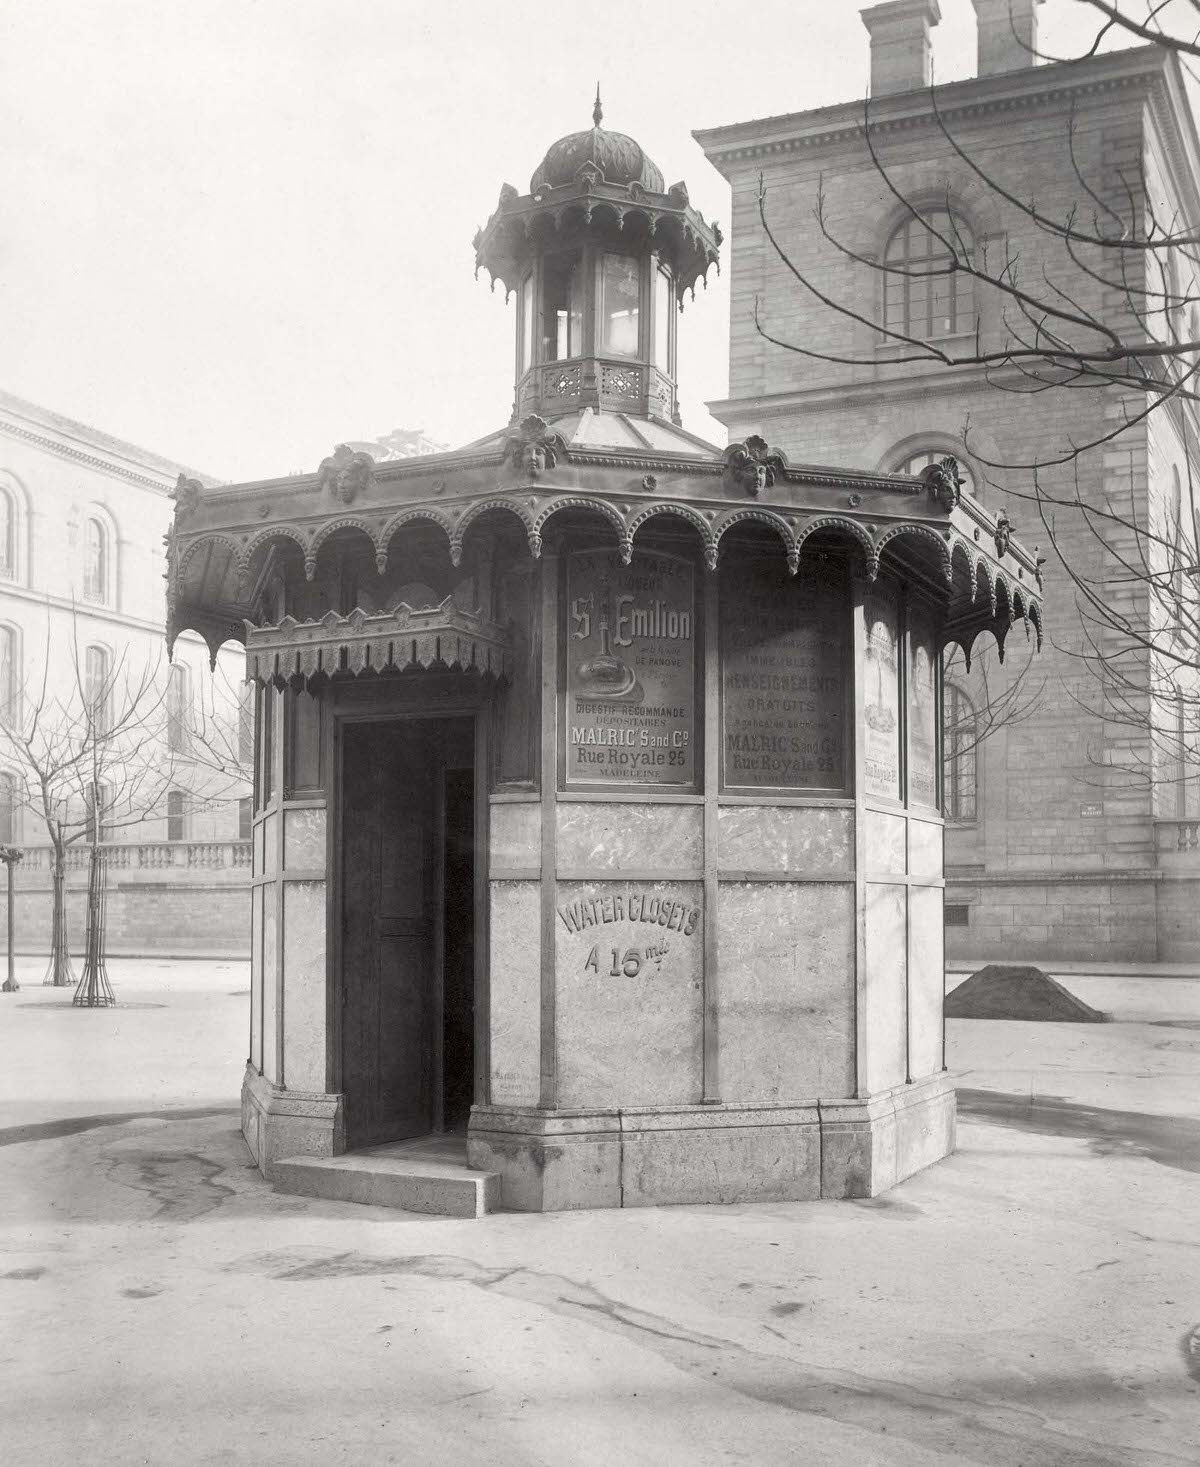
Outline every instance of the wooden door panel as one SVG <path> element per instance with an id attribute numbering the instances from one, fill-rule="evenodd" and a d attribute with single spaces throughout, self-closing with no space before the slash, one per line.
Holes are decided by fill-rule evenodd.
<path id="1" fill-rule="evenodd" d="M 359 1146 L 426 1133 L 432 1125 L 431 1028 L 432 945 L 431 940 L 432 760 L 429 725 L 399 721 L 347 725 L 343 741 L 343 1077 L 348 1145 Z"/>

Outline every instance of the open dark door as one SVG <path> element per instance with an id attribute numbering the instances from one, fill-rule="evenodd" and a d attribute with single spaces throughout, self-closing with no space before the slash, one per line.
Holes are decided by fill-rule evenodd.
<path id="1" fill-rule="evenodd" d="M 347 1145 L 355 1147 L 429 1133 L 433 1120 L 433 1014 L 435 962 L 433 938 L 436 846 L 433 749 L 421 722 L 397 720 L 346 725 L 343 740 L 343 938 L 342 1089 L 345 1096 Z"/>
<path id="2" fill-rule="evenodd" d="M 474 739 L 471 719 L 397 719 L 346 723 L 342 740 L 342 1078 L 347 1146 L 357 1148 L 465 1126 L 473 1097 L 474 1007 Z"/>

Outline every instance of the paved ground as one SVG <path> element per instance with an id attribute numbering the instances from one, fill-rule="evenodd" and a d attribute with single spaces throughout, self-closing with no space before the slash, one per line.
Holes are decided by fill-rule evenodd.
<path id="1" fill-rule="evenodd" d="M 1098 1006 L 1152 1016 L 1154 1021 L 1078 1026 L 953 1022 L 950 1055 L 965 1084 L 958 1154 L 872 1203 L 669 1209 L 455 1221 L 274 1196 L 251 1167 L 236 1130 L 248 982 L 241 965 L 114 963 L 111 977 L 126 1007 L 83 1014 L 63 1006 L 66 995 L 32 986 L 0 1003 L 0 1453 L 6 1467 L 67 1463 L 316 1463 L 611 1464 L 615 1463 L 998 1464 L 1033 1467 L 1200 1462 L 1200 1233 L 1200 1020 L 1191 1004 L 1200 984 L 1140 993 L 1131 984 Z"/>

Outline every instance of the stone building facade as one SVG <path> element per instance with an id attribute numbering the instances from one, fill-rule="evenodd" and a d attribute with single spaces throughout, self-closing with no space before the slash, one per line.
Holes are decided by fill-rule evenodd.
<path id="1" fill-rule="evenodd" d="M 221 651 L 213 674 L 207 648 L 196 635 L 179 639 L 169 669 L 163 656 L 165 539 L 172 513 L 180 465 L 6 393 L 0 393 L 0 702 L 9 721 L 20 726 L 33 701 L 54 712 L 73 701 L 75 680 L 136 679 L 150 668 L 169 710 L 170 771 L 178 771 L 180 788 L 168 791 L 135 820 L 121 820 L 104 834 L 109 850 L 108 937 L 112 952 L 246 952 L 249 938 L 249 784 L 233 771 L 215 778 L 204 770 L 217 756 L 232 763 L 252 748 L 252 708 L 242 708 L 244 667 L 240 652 Z M 17 880 L 16 934 L 19 951 L 46 951 L 51 925 L 51 856 L 45 824 L 22 801 L 20 763 L 6 737 L 0 732 L 0 842 L 25 849 Z M 88 852 L 81 842 L 67 851 L 68 925 L 74 942 L 82 937 Z M 199 740 L 212 744 L 202 759 L 195 754 Z M 149 718 L 161 733 L 165 720 Z"/>
<path id="2" fill-rule="evenodd" d="M 1081 193 L 1079 174 L 1113 191 L 1138 178 L 1160 218 L 1200 219 L 1200 147 L 1177 60 L 1157 47 L 1123 50 L 1068 64 L 1032 65 L 1037 0 L 973 0 L 979 20 L 978 75 L 935 90 L 941 127 L 930 102 L 930 29 L 940 17 L 936 0 L 898 0 L 862 12 L 871 43 L 870 139 L 897 192 L 890 192 L 864 141 L 862 101 L 697 132 L 696 138 L 732 186 L 732 276 L 730 397 L 709 407 L 736 439 L 755 429 L 796 457 L 909 472 L 942 454 L 954 454 L 990 502 L 1002 505 L 1029 542 L 1048 540 L 1018 472 L 989 469 L 984 460 L 1031 463 L 1060 446 L 1064 419 L 1080 441 L 1097 438 L 1117 425 L 1126 406 L 1108 392 L 1014 394 L 980 366 L 913 365 L 875 326 L 889 308 L 921 316 L 914 329 L 958 355 L 970 349 L 978 310 L 984 345 L 1003 339 L 1002 305 L 983 290 L 885 301 L 885 275 L 834 247 L 813 219 L 819 194 L 828 232 L 865 262 L 917 258 L 926 245 L 904 202 L 949 212 L 972 246 L 997 261 L 1013 250 L 1027 279 L 1040 279 L 1043 265 L 1086 310 L 1103 318 L 1124 308 L 1123 295 L 1065 266 L 1061 249 L 980 180 L 969 159 L 1016 194 L 1062 210 Z M 950 959 L 1016 956 L 1114 960 L 1187 959 L 1200 955 L 1199 790 L 1195 779 L 1180 781 L 1142 732 L 1105 713 L 1094 674 L 1078 658 L 1085 634 L 1063 565 L 1050 553 L 1044 570 L 1055 623 L 1029 690 L 1042 689 L 1029 716 L 1003 723 L 947 770 L 947 951 Z M 1190 406 L 1157 413 L 1077 464 L 1081 494 L 1090 503 L 1132 505 L 1142 523 L 1165 524 L 1177 510 L 1172 494 L 1198 426 Z M 1026 660 L 1019 638 L 1004 666 L 987 656 L 969 677 L 960 666 L 947 670 L 947 712 L 968 725 L 1015 686 Z M 1097 540 L 1081 523 L 1057 526 L 1064 559 L 1085 576 L 1105 578 Z M 829 308 L 793 276 L 766 236 L 758 207 L 761 178 L 768 225 L 802 273 L 861 320 Z M 756 306 L 763 328 L 778 339 L 857 364 L 816 359 L 771 344 L 755 326 Z M 1070 491 L 1076 468 L 1042 471 L 1050 491 Z M 1145 598 L 1145 586 L 1111 584 L 1113 598 Z M 1124 772 L 1138 766 L 1159 776 L 1153 787 Z"/>

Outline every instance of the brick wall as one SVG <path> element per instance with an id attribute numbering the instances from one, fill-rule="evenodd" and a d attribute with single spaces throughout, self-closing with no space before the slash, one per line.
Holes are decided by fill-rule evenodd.
<path id="1" fill-rule="evenodd" d="M 1116 443 L 1052 468 L 1074 443 L 1099 439 L 1145 409 L 1144 400 L 1110 393 L 1057 390 L 1027 393 L 1014 373 L 1002 384 L 979 368 L 904 363 L 874 324 L 883 318 L 883 275 L 838 250 L 813 218 L 819 202 L 827 234 L 867 261 L 881 259 L 888 236 L 907 213 L 875 168 L 860 132 L 861 105 L 743 125 L 700 137 L 733 189 L 730 400 L 712 406 L 735 440 L 756 431 L 797 461 L 892 469 L 921 446 L 956 452 L 972 469 L 978 495 L 991 510 L 1006 509 L 1020 539 L 1045 553 L 1046 644 L 1032 661 L 1018 625 L 1010 636 L 1003 668 L 992 650 L 971 675 L 947 669 L 978 706 L 1015 686 L 1039 692 L 1036 708 L 990 735 L 978 748 L 977 819 L 946 829 L 947 905 L 969 906 L 968 924 L 947 928 L 948 955 L 1152 959 L 1178 949 L 1188 922 L 1178 892 L 1157 890 L 1153 789 L 1130 770 L 1151 770 L 1159 759 L 1146 732 L 1111 714 L 1087 657 L 1087 635 L 1070 574 L 1107 586 L 1110 603 L 1136 620 L 1150 614 L 1146 587 L 1126 577 L 1118 559 L 1137 552 L 1130 536 L 1106 530 L 1107 547 L 1075 511 L 1053 516 L 1058 555 L 1032 497 L 1032 463 L 1049 495 L 1156 516 L 1181 448 L 1166 418 L 1121 431 Z M 1159 218 L 1170 219 L 1182 186 L 1194 187 L 1195 158 L 1184 182 L 1149 99 L 1161 85 L 1161 59 L 1126 57 L 1096 61 L 1105 80 L 1079 95 L 1053 85 L 1054 67 L 944 88 L 947 127 L 966 155 L 1007 189 L 1059 217 L 1081 192 L 1076 165 L 1102 200 L 1124 208 L 1126 182 L 1145 177 L 1147 196 Z M 1043 271 L 1067 290 L 1076 305 L 1114 323 L 1128 317 L 1128 296 L 1079 270 L 1058 241 L 1033 226 L 957 156 L 919 93 L 875 108 L 877 152 L 897 193 L 927 207 L 950 204 L 970 227 L 990 271 L 1015 260 L 1018 280 L 1044 291 Z M 976 290 L 984 350 L 1004 342 L 1013 305 L 995 292 Z M 758 217 L 761 185 L 770 228 L 800 273 L 863 320 L 832 310 L 792 274 L 768 241 Z M 824 361 L 767 342 L 755 327 L 755 307 L 766 330 L 783 341 L 852 361 Z M 948 353 L 972 351 L 971 339 L 947 338 Z M 1074 161 L 1068 142 L 1074 102 Z"/>

